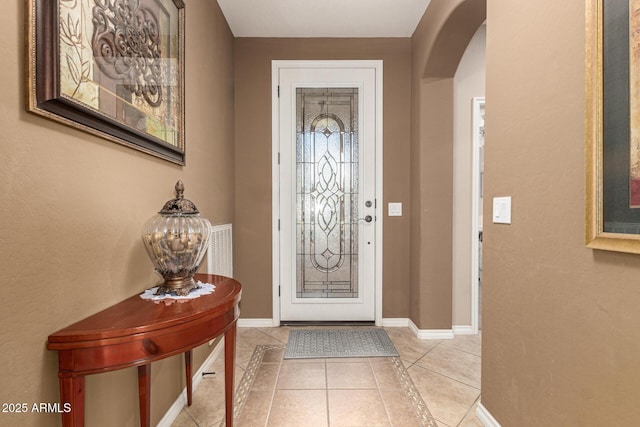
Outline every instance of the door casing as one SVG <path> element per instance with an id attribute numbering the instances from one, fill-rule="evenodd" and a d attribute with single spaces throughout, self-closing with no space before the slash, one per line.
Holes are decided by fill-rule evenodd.
<path id="1" fill-rule="evenodd" d="M 484 119 L 480 118 L 484 114 L 485 102 L 485 97 L 474 97 L 472 100 L 472 144 L 473 148 L 472 157 L 472 198 L 471 202 L 472 210 L 472 224 L 471 231 L 472 235 L 471 240 L 472 244 L 471 255 L 471 323 L 472 333 L 477 334 L 479 330 L 479 301 L 480 297 L 479 292 L 479 282 L 480 276 L 481 260 L 479 256 L 480 244 L 478 237 L 483 228 L 481 221 L 482 213 L 482 207 L 480 201 L 483 183 L 480 175 L 482 168 L 480 154 L 480 149 L 484 144 L 480 136 L 480 128 L 484 126 Z"/>
<path id="2" fill-rule="evenodd" d="M 375 103 L 375 128 L 376 174 L 375 195 L 379 217 L 375 222 L 375 231 L 376 235 L 375 244 L 375 325 L 382 326 L 382 301 L 383 221 L 383 194 L 382 190 L 383 178 L 383 125 L 382 120 L 383 102 L 382 98 L 383 84 L 383 60 L 320 61 L 275 60 L 272 63 L 272 257 L 273 283 L 272 322 L 273 326 L 280 326 L 280 294 L 281 274 L 279 225 L 280 213 L 279 199 L 280 195 L 279 160 L 280 155 L 279 102 L 279 72 L 281 68 L 371 68 L 375 70 Z"/>

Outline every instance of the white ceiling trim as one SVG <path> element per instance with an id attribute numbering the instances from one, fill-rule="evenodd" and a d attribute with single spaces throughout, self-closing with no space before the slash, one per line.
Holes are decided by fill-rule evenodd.
<path id="1" fill-rule="evenodd" d="M 410 37 L 413 33 L 431 0 L 250 0 L 217 0 L 235 37 L 290 37 L 295 38 L 318 37 Z"/>

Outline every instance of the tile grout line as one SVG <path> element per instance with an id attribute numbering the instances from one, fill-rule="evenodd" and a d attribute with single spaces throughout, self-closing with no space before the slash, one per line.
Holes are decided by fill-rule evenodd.
<path id="1" fill-rule="evenodd" d="M 474 356 L 480 358 L 481 358 L 481 355 L 476 354 L 469 351 L 458 348 L 451 346 L 444 346 L 456 351 L 457 351 Z"/>
<path id="2" fill-rule="evenodd" d="M 419 367 L 455 381 L 459 383 L 473 388 L 480 391 L 480 388 L 475 386 L 476 385 L 469 384 L 458 379 L 452 377 L 446 374 L 424 366 L 419 363 L 422 359 L 428 355 L 433 350 L 439 346 L 440 344 L 424 355 L 414 362 L 412 366 L 417 366 Z M 475 356 L 481 360 L 481 356 L 477 356 L 473 354 L 451 347 L 450 349 L 456 351 L 469 355 Z"/>
<path id="3" fill-rule="evenodd" d="M 258 329 L 259 332 L 264 335 L 279 342 L 280 343 L 285 345 L 287 344 L 286 340 L 285 342 L 282 341 L 278 338 L 260 329 Z"/>
<path id="4" fill-rule="evenodd" d="M 473 385 L 471 385 L 459 380 L 460 379 L 453 378 L 447 375 L 429 368 L 425 367 L 424 366 L 415 364 L 414 367 L 420 368 L 433 373 L 440 376 L 444 377 L 463 385 L 474 389 L 480 391 L 481 389 Z"/>
<path id="5" fill-rule="evenodd" d="M 479 395 L 477 399 L 475 400 L 467 411 L 464 415 L 460 421 L 456 426 L 456 427 L 460 427 L 464 421 L 471 412 L 473 408 L 480 400 L 481 396 Z"/>
<path id="6" fill-rule="evenodd" d="M 449 344 L 447 345 L 443 345 L 443 348 L 446 348 L 457 351 L 467 354 L 475 356 L 481 358 L 481 355 L 479 355 L 470 351 L 456 347 L 454 344 Z M 440 346 L 440 344 L 439 345 L 435 347 L 431 350 L 434 350 L 435 348 Z M 444 344 L 445 343 L 440 343 L 442 344 Z"/>

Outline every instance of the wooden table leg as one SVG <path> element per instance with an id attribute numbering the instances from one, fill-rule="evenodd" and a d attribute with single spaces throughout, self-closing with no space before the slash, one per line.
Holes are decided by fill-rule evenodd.
<path id="1" fill-rule="evenodd" d="M 184 353 L 185 359 L 186 382 L 187 400 L 187 405 L 190 406 L 192 405 L 192 350 L 189 350 Z"/>
<path id="2" fill-rule="evenodd" d="M 64 373 L 59 373 L 60 399 L 63 411 L 61 415 L 63 427 L 84 427 L 84 376 L 74 376 Z"/>
<path id="3" fill-rule="evenodd" d="M 139 397 L 140 421 L 140 427 L 150 427 L 150 395 L 151 373 L 151 364 L 146 364 L 144 365 L 138 366 L 138 375 Z"/>
<path id="4" fill-rule="evenodd" d="M 234 398 L 234 381 L 235 359 L 236 322 L 235 320 L 230 329 L 225 334 L 225 399 L 226 421 L 226 427 L 233 427 Z"/>

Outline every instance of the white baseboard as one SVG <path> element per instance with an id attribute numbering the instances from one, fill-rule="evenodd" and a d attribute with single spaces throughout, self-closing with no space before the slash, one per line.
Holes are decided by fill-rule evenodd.
<path id="1" fill-rule="evenodd" d="M 432 339 L 452 339 L 455 337 L 454 333 L 452 329 L 419 329 L 415 323 L 409 319 L 409 327 L 410 329 L 418 339 L 423 339 L 427 340 Z"/>
<path id="2" fill-rule="evenodd" d="M 279 326 L 279 324 L 275 324 L 273 319 L 269 318 L 239 318 L 237 322 L 237 326 L 241 328 L 249 328 L 270 327 Z"/>
<path id="3" fill-rule="evenodd" d="M 407 318 L 383 318 L 382 321 L 382 326 L 385 327 L 408 327 L 409 325 L 409 319 Z"/>
<path id="4" fill-rule="evenodd" d="M 501 427 L 499 423 L 482 404 L 481 401 L 477 406 L 476 412 L 476 416 L 481 423 L 485 427 Z"/>
<path id="5" fill-rule="evenodd" d="M 256 327 L 254 328 L 265 327 L 276 327 L 280 324 L 276 324 L 273 319 L 265 318 L 239 318 L 237 322 L 237 327 L 247 328 Z M 409 327 L 409 318 L 382 318 L 382 327 Z"/>
<path id="6" fill-rule="evenodd" d="M 454 325 L 452 328 L 455 335 L 474 335 L 478 334 L 472 329 L 474 328 L 470 325 Z"/>
<path id="7" fill-rule="evenodd" d="M 437 329 L 429 329 L 421 330 L 408 318 L 382 318 L 382 327 L 409 327 L 410 329 L 418 339 L 453 339 L 456 334 L 473 334 L 470 326 L 456 326 L 451 329 L 435 330 Z M 236 325 L 240 328 L 276 327 L 280 325 L 270 318 L 239 318 Z"/>
<path id="8" fill-rule="evenodd" d="M 455 329 L 439 330 L 428 329 L 424 330 L 419 329 L 411 319 L 407 318 L 384 318 L 382 322 L 382 327 L 408 327 L 418 339 L 453 339 L 456 334 L 472 334 L 471 327 L 452 327 Z"/>
<path id="9" fill-rule="evenodd" d="M 187 403 L 187 397 L 186 386 L 185 388 L 157 425 L 157 427 L 170 427 L 179 415 L 182 410 Z M 220 340 L 216 346 L 194 375 L 192 379 L 192 393 L 195 393 L 195 390 L 202 380 L 204 370 L 212 364 L 222 353 L 224 348 L 223 344 L 224 340 Z"/>

